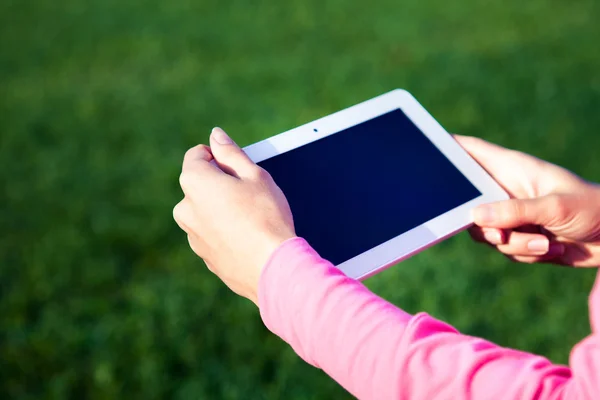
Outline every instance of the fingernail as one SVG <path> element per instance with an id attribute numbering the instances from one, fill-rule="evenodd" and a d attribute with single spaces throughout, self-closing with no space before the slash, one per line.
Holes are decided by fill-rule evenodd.
<path id="1" fill-rule="evenodd" d="M 492 206 L 484 205 L 477 207 L 474 211 L 474 217 L 476 222 L 480 224 L 484 224 L 494 222 L 495 218 L 495 212 Z"/>
<path id="2" fill-rule="evenodd" d="M 561 256 L 564 254 L 565 250 L 565 246 L 563 243 L 559 243 L 555 242 L 556 243 L 551 243 L 547 254 L 548 256 L 555 257 Z"/>
<path id="3" fill-rule="evenodd" d="M 213 129 L 211 134 L 215 141 L 220 144 L 224 145 L 233 144 L 233 142 L 231 138 L 220 128 L 218 127 L 213 128 Z"/>
<path id="4" fill-rule="evenodd" d="M 496 245 L 502 244 L 502 235 L 497 231 L 488 231 L 484 232 L 484 237 L 488 243 Z"/>
<path id="5" fill-rule="evenodd" d="M 538 254 L 546 254 L 549 250 L 549 243 L 548 239 L 535 239 L 528 242 L 527 246 L 529 250 Z"/>

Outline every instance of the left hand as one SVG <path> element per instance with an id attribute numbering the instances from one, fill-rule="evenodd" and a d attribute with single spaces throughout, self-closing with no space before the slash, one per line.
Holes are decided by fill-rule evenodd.
<path id="1" fill-rule="evenodd" d="M 263 267 L 278 246 L 287 239 L 295 237 L 292 215 L 287 201 L 282 192 L 266 171 L 258 166 L 218 127 L 211 132 L 210 146 L 200 145 L 188 150 L 184 158 L 180 181 L 185 197 L 173 210 L 174 219 L 187 234 L 190 247 L 225 284 L 236 293 L 258 303 L 258 284 Z"/>
<path id="2" fill-rule="evenodd" d="M 527 263 L 544 262 L 577 267 L 596 267 L 600 265 L 600 186 L 586 181 L 565 169 L 524 153 L 503 148 L 478 138 L 455 135 L 456 139 L 471 156 L 510 194 L 512 199 L 479 206 L 474 211 L 474 221 L 476 225 L 470 231 L 475 240 L 493 245 L 512 260 Z"/>

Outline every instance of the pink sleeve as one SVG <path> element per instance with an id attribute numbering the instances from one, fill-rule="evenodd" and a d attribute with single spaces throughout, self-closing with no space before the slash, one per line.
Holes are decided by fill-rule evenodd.
<path id="1" fill-rule="evenodd" d="M 452 327 L 425 314 L 410 315 L 373 294 L 361 283 L 346 277 L 328 262 L 322 259 L 303 239 L 295 238 L 284 243 L 272 256 L 262 273 L 259 290 L 259 302 L 261 315 L 267 327 L 291 345 L 298 355 L 311 364 L 322 369 L 351 393 L 361 399 L 504 399 L 600 399 L 600 283 L 596 283 L 590 302 L 593 334 L 581 342 L 571 352 L 570 367 L 554 365 L 543 357 L 497 346 L 484 340 L 460 334 Z"/>

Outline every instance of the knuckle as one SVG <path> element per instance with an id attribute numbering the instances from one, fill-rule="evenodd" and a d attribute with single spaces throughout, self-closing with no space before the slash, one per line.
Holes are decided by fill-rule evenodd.
<path id="1" fill-rule="evenodd" d="M 185 152 L 184 156 L 184 160 L 189 160 L 193 158 L 196 151 L 196 148 L 194 147 L 192 147 Z"/>
<path id="2" fill-rule="evenodd" d="M 515 250 L 514 246 L 513 246 L 509 244 L 505 245 L 499 245 L 495 246 L 500 252 L 507 256 L 514 256 L 519 253 L 516 251 Z"/>
<path id="3" fill-rule="evenodd" d="M 183 172 L 182 172 L 179 177 L 179 183 L 182 188 L 185 189 L 189 187 L 191 183 L 191 178 L 189 173 Z"/>
<path id="4" fill-rule="evenodd" d="M 185 211 L 184 200 L 183 200 L 177 204 L 173 209 L 172 214 L 173 214 L 173 218 L 182 229 L 185 225 L 184 220 L 185 222 Z"/>
<path id="5" fill-rule="evenodd" d="M 251 174 L 252 179 L 256 180 L 257 181 L 267 181 L 271 179 L 271 175 L 264 169 L 260 167 L 256 166 L 255 165 L 252 169 Z"/>
<path id="6" fill-rule="evenodd" d="M 179 183 L 182 189 L 185 193 L 192 191 L 192 189 L 198 186 L 202 179 L 202 174 L 195 170 L 190 171 L 185 171 L 180 174 L 179 179 Z"/>
<path id="7" fill-rule="evenodd" d="M 175 221 L 179 221 L 180 220 L 181 210 L 181 203 L 179 203 L 173 208 L 172 212 L 173 218 Z"/>
<path id="8" fill-rule="evenodd" d="M 202 144 L 195 146 L 187 150 L 184 156 L 184 160 L 193 160 L 199 158 L 204 159 L 210 152 L 209 147 L 203 144 Z"/>

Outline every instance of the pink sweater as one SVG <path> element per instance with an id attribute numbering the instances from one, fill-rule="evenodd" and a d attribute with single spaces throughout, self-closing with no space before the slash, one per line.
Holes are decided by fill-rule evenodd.
<path id="1" fill-rule="evenodd" d="M 591 335 L 575 346 L 570 357 L 570 367 L 554 365 L 543 357 L 498 346 L 481 339 L 460 334 L 454 328 L 423 313 L 413 316 L 376 296 L 361 283 L 347 277 L 320 256 L 301 237 L 284 242 L 272 256 L 262 273 L 259 290 L 260 313 L 266 326 L 290 345 L 307 362 L 322 369 L 351 393 L 361 399 L 447 399 L 451 400 L 474 399 L 555 399 L 600 400 L 600 277 L 596 283 L 590 299 Z"/>

